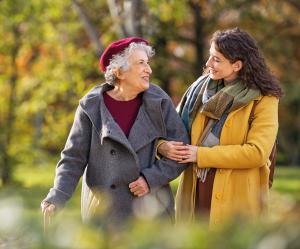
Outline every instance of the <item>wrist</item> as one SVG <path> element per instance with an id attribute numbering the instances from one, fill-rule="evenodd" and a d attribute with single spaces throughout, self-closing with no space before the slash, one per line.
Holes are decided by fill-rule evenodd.
<path id="1" fill-rule="evenodd" d="M 159 154 L 162 154 L 164 151 L 164 147 L 166 143 L 166 141 L 164 140 L 161 141 L 160 140 L 157 146 L 157 150 Z"/>

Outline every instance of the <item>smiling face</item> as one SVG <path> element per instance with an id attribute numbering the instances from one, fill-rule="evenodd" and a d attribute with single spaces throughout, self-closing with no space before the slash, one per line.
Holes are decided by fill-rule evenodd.
<path id="1" fill-rule="evenodd" d="M 210 56 L 207 62 L 206 61 L 206 66 L 209 72 L 209 75 L 212 79 L 217 80 L 224 79 L 225 82 L 230 82 L 237 78 L 238 74 L 238 72 L 241 68 L 242 66 L 242 62 L 238 60 L 237 62 L 232 63 L 226 58 L 225 58 L 223 54 L 216 50 L 215 45 L 216 44 L 212 43 L 210 49 Z"/>
<path id="2" fill-rule="evenodd" d="M 146 90 L 149 88 L 149 84 L 150 76 L 152 72 L 151 68 L 149 64 L 149 60 L 147 54 L 144 50 L 140 49 L 135 49 L 132 53 L 128 58 L 128 60 L 129 68 L 125 71 L 121 71 L 119 75 L 118 76 L 120 86 L 126 88 L 127 90 L 137 94 Z"/>

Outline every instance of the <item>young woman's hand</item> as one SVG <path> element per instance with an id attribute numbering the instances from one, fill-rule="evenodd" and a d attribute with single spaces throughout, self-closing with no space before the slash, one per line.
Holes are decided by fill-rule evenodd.
<path id="1" fill-rule="evenodd" d="M 161 144 L 160 144 L 158 148 L 158 152 L 165 157 L 169 159 L 177 161 L 181 161 L 185 158 L 187 157 L 187 147 L 183 142 L 171 141 L 166 141 Z"/>
<path id="2" fill-rule="evenodd" d="M 186 151 L 185 158 L 178 163 L 184 163 L 197 162 L 197 157 L 198 147 L 193 145 L 186 145 L 185 148 L 186 146 Z"/>

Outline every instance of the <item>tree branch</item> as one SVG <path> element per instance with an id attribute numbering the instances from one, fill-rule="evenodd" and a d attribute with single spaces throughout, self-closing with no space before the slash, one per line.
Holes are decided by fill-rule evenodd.
<path id="1" fill-rule="evenodd" d="M 118 6 L 118 1 L 116 0 L 107 0 L 107 2 L 111 15 L 112 19 L 114 20 L 114 24 L 117 30 L 121 37 L 124 37 L 129 35 L 129 33 L 124 24 L 123 23 L 122 9 L 121 8 L 119 4 Z"/>
<path id="2" fill-rule="evenodd" d="M 76 0 L 72 0 L 72 5 L 76 12 L 78 13 L 79 17 L 83 23 L 85 30 L 96 51 L 97 55 L 99 55 L 103 50 L 103 46 L 99 39 L 99 37 L 98 33 L 96 29 L 85 13 L 85 12 L 83 9 Z"/>
<path id="3" fill-rule="evenodd" d="M 300 4 L 299 0 L 287 0 L 288 3 L 294 7 L 299 11 L 300 11 Z"/>

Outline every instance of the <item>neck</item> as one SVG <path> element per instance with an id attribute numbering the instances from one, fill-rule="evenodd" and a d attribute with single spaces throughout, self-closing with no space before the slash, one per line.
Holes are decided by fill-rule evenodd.
<path id="1" fill-rule="evenodd" d="M 113 98 L 117 100 L 124 101 L 128 101 L 133 99 L 137 97 L 138 93 L 135 93 L 126 88 L 119 85 L 115 85 L 114 89 L 111 90 L 107 92 L 108 95 Z"/>
<path id="2" fill-rule="evenodd" d="M 232 79 L 224 79 L 224 85 L 226 86 L 231 84 L 237 80 L 237 77 L 236 77 Z"/>

